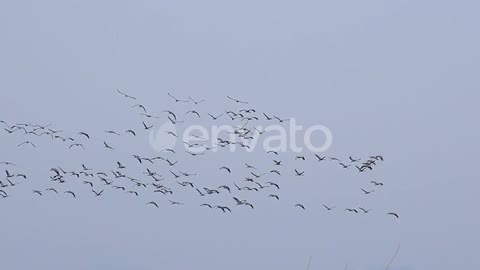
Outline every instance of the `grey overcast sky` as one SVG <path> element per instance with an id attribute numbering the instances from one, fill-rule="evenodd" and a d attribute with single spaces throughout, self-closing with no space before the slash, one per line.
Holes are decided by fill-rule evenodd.
<path id="1" fill-rule="evenodd" d="M 480 220 L 478 155 L 480 148 L 479 108 L 480 22 L 478 1 L 230 1 L 226 0 L 168 1 L 1 1 L 0 6 L 0 119 L 9 123 L 26 122 L 50 123 L 72 136 L 82 129 L 99 138 L 97 144 L 84 151 L 70 151 L 48 139 L 38 139 L 38 149 L 17 146 L 24 138 L 0 132 L 0 159 L 18 163 L 16 170 L 29 174 L 12 192 L 12 197 L 0 201 L 1 223 L 0 259 L 3 269 L 77 270 L 90 269 L 280 269 L 305 269 L 309 256 L 313 257 L 311 269 L 364 269 L 383 269 L 399 244 L 401 248 L 392 270 L 424 270 L 479 269 L 478 250 Z M 344 157 L 383 154 L 386 161 L 367 177 L 332 166 L 315 164 L 309 154 L 308 166 L 295 162 L 292 153 L 283 157 L 292 169 L 302 167 L 307 172 L 304 178 L 285 177 L 282 181 L 282 199 L 276 207 L 268 198 L 256 199 L 256 209 L 235 208 L 233 214 L 225 215 L 197 207 L 200 201 L 194 193 L 179 195 L 185 207 L 171 207 L 163 200 L 160 209 L 145 207 L 146 201 L 108 190 L 104 196 L 95 199 L 88 188 L 77 186 L 79 199 L 73 200 L 65 196 L 35 196 L 31 190 L 50 187 L 49 168 L 59 166 L 79 170 L 81 162 L 99 170 L 114 167 L 117 160 L 136 167 L 131 154 L 158 155 L 150 145 L 147 132 L 130 141 L 123 138 L 110 142 L 122 150 L 112 155 L 101 148 L 105 130 L 136 128 L 141 121 L 128 101 L 118 96 L 117 88 L 135 96 L 155 114 L 169 108 L 182 114 L 193 105 L 174 104 L 167 94 L 208 100 L 198 107 L 201 113 L 220 114 L 228 108 L 241 109 L 224 98 L 227 94 L 249 101 L 256 110 L 292 117 L 305 126 L 320 124 L 332 129 L 334 142 L 326 155 Z M 205 186 L 242 181 L 242 174 L 232 180 L 217 171 L 225 163 L 239 171 L 246 161 L 269 169 L 270 156 L 243 152 L 239 154 L 217 153 L 207 160 L 185 157 L 181 169 L 198 172 L 197 183 Z M 368 199 L 358 192 L 371 179 L 387 184 Z M 347 215 L 342 208 L 358 206 L 374 208 L 372 215 Z M 322 203 L 338 205 L 340 209 L 328 213 L 321 207 Z M 394 210 L 402 216 L 396 221 L 383 214 Z M 306 204 L 308 211 L 300 211 L 292 206 L 297 202 Z M 165 117 L 151 124 L 160 126 Z"/>

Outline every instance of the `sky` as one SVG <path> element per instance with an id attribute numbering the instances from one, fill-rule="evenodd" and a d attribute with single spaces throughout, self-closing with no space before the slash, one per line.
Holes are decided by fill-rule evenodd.
<path id="1" fill-rule="evenodd" d="M 480 267 L 477 257 L 479 214 L 477 155 L 480 149 L 478 120 L 480 95 L 477 72 L 480 67 L 478 1 L 200 1 L 4 1 L 0 3 L 0 119 L 9 123 L 34 122 L 49 124 L 73 136 L 80 131 L 88 131 L 98 139 L 84 151 L 67 151 L 63 145 L 44 138 L 38 140 L 38 149 L 17 146 L 24 138 L 0 132 L 0 159 L 18 163 L 17 170 L 30 176 L 19 184 L 11 198 L 0 200 L 2 239 L 0 243 L 0 260 L 6 269 L 218 269 L 305 269 L 311 255 L 311 269 L 355 269 L 384 269 L 399 244 L 400 250 L 391 270 L 436 269 L 475 269 Z M 166 94 L 207 100 L 196 107 L 203 116 L 199 123 L 210 127 L 206 113 L 219 114 L 226 110 L 243 108 L 225 99 L 227 94 L 249 102 L 249 107 L 295 120 L 304 126 L 324 125 L 333 132 L 333 146 L 324 154 L 342 157 L 382 154 L 386 160 L 373 172 L 363 176 L 328 163 L 317 165 L 309 152 L 306 164 L 292 160 L 296 153 L 281 153 L 290 169 L 303 167 L 307 175 L 300 180 L 292 176 L 282 177 L 282 200 L 276 205 L 266 198 L 244 195 L 256 203 L 256 209 L 236 208 L 228 215 L 197 207 L 201 200 L 192 192 L 183 192 L 177 198 L 185 203 L 184 207 L 171 207 L 163 199 L 160 210 L 145 206 L 146 201 L 108 190 L 104 196 L 95 199 L 87 187 L 68 183 L 81 195 L 75 200 L 62 196 L 36 196 L 30 190 L 50 187 L 49 168 L 60 166 L 79 170 L 82 163 L 98 169 L 111 168 L 120 159 L 129 167 L 137 166 L 130 154 L 158 155 L 145 132 L 133 139 L 108 139 L 121 150 L 108 152 L 101 146 L 108 129 L 140 128 L 142 119 L 129 101 L 116 94 L 117 88 L 132 95 L 154 113 L 169 109 L 184 114 L 193 104 L 177 104 Z M 245 175 L 245 161 L 269 169 L 271 159 L 263 153 L 223 152 L 195 159 L 182 153 L 182 169 L 200 173 L 195 181 L 207 187 L 241 180 L 242 174 L 230 176 L 218 172 L 219 167 L 226 164 Z M 365 205 L 374 209 L 369 215 L 349 215 L 340 210 L 326 213 L 321 203 L 334 204 L 341 208 Z M 386 185 L 369 198 L 359 192 L 372 178 Z M 399 213 L 401 219 L 395 220 L 383 215 L 390 210 Z M 158 127 L 167 121 L 165 113 L 160 120 L 148 121 Z M 292 206 L 303 202 L 308 208 L 304 212 Z M 233 204 L 226 196 L 218 199 Z"/>

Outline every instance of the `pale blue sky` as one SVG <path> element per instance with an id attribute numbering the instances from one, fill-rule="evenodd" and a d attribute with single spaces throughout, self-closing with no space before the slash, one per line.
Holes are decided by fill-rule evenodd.
<path id="1" fill-rule="evenodd" d="M 251 101 L 256 109 L 295 118 L 306 125 L 324 124 L 334 132 L 334 145 L 327 154 L 341 156 L 383 154 L 387 161 L 370 177 L 389 184 L 371 200 L 358 196 L 358 175 L 330 168 L 312 170 L 303 182 L 295 183 L 296 179 L 285 180 L 283 207 L 271 207 L 271 201 L 261 199 L 255 211 L 236 211 L 231 215 L 222 215 L 192 206 L 198 202 L 185 195 L 186 207 L 153 209 L 123 194 L 108 194 L 101 198 L 93 198 L 87 189 L 77 201 L 55 196 L 39 198 L 30 193 L 32 188 L 48 185 L 48 168 L 55 166 L 75 167 L 84 162 L 98 168 L 115 165 L 118 156 L 93 149 L 73 157 L 61 147 L 49 147 L 49 140 L 41 141 L 38 151 L 16 147 L 20 140 L 0 132 L 0 160 L 14 160 L 30 178 L 13 197 L 0 201 L 2 236 L 0 243 L 0 258 L 5 269 L 277 269 L 304 269 L 309 256 L 313 256 L 312 269 L 343 269 L 347 262 L 354 269 L 382 269 L 399 243 L 402 247 L 393 269 L 402 270 L 436 269 L 476 269 L 479 237 L 478 161 L 480 128 L 478 122 L 480 43 L 479 1 L 222 1 L 4 1 L 0 3 L 0 118 L 7 121 L 51 123 L 73 135 L 81 129 L 103 136 L 104 129 L 124 129 L 139 121 L 126 102 L 116 95 L 115 90 L 121 89 L 135 96 L 155 113 L 165 109 L 187 110 L 189 106 L 173 104 L 166 93 L 207 99 L 202 112 L 220 112 L 228 108 L 224 95 L 231 95 Z M 317 205 L 327 200 L 342 207 L 364 202 L 381 213 L 367 217 L 352 217 L 340 212 L 327 214 Z M 216 168 L 223 162 L 263 162 L 263 156 L 245 154 L 240 157 L 215 156 L 214 160 L 187 167 L 194 171 L 211 166 L 215 171 L 200 178 L 207 184 L 218 175 Z M 114 142 L 126 149 L 121 154 L 142 153 L 155 156 L 146 135 L 138 137 L 136 143 Z M 289 206 L 298 200 L 312 206 L 310 211 L 300 212 Z M 388 210 L 401 212 L 401 220 L 386 219 L 383 213 Z"/>

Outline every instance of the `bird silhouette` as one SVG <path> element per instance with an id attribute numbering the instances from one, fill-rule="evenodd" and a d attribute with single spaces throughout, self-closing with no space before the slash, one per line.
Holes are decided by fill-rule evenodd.
<path id="1" fill-rule="evenodd" d="M 332 209 L 336 208 L 336 206 L 330 207 L 324 204 L 321 204 L 329 211 L 334 210 Z"/>
<path id="2" fill-rule="evenodd" d="M 157 208 L 159 208 L 158 204 L 156 202 L 152 201 L 150 202 L 148 202 L 147 205 L 153 205 Z"/>
<path id="3" fill-rule="evenodd" d="M 128 95 L 124 93 L 119 90 L 117 90 L 117 92 L 126 98 L 132 99 L 135 100 L 136 98 L 132 96 Z"/>
<path id="4" fill-rule="evenodd" d="M 122 125 L 112 126 L 112 130 L 101 131 L 72 131 L 77 136 L 69 137 L 70 131 L 59 128 L 51 124 L 17 123 L 0 120 L 5 135 L 23 143 L 17 145 L 37 147 L 33 142 L 38 142 L 40 147 L 34 152 L 51 151 L 42 156 L 57 155 L 57 149 L 66 160 L 88 160 L 92 167 L 80 163 L 82 168 L 53 167 L 46 178 L 49 188 L 43 190 L 31 189 L 33 194 L 40 196 L 62 193 L 75 198 L 91 190 L 95 197 L 110 195 L 109 187 L 116 196 L 132 196 L 131 200 L 138 199 L 145 199 L 146 204 L 159 208 L 159 204 L 151 196 L 164 196 L 169 203 L 176 206 L 183 205 L 182 201 L 189 205 L 187 197 L 198 196 L 212 201 L 192 203 L 197 207 L 219 209 L 213 213 L 232 213 L 232 204 L 249 211 L 257 211 L 257 204 L 271 200 L 271 206 L 281 207 L 280 196 L 284 202 L 297 193 L 288 193 L 295 182 L 282 182 L 292 176 L 288 171 L 294 171 L 293 176 L 319 175 L 320 166 L 311 165 L 328 159 L 339 166 L 331 166 L 337 170 L 350 168 L 369 177 L 383 164 L 384 158 L 381 154 L 369 155 L 322 156 L 323 153 L 305 151 L 299 154 L 279 148 L 266 148 L 262 151 L 255 151 L 256 161 L 238 161 L 242 158 L 240 153 L 231 154 L 218 151 L 218 157 L 225 166 L 216 163 L 212 153 L 223 148 L 242 149 L 254 152 L 257 139 L 272 129 L 264 124 L 274 121 L 275 125 L 288 122 L 291 118 L 280 118 L 276 112 L 267 113 L 252 106 L 236 108 L 249 103 L 228 95 L 223 104 L 209 104 L 208 110 L 216 113 L 208 113 L 199 106 L 205 99 L 197 100 L 190 96 L 186 99 L 180 99 L 167 92 L 169 97 L 175 101 L 170 103 L 171 109 L 162 108 L 159 113 L 148 111 L 141 101 L 126 105 L 126 111 L 132 118 L 124 117 Z M 148 151 L 139 152 L 132 154 L 126 146 L 134 143 L 137 136 L 141 136 L 140 130 L 153 130 L 157 123 L 156 119 L 165 118 L 168 125 L 185 123 L 185 128 L 199 124 L 206 113 L 213 121 L 224 120 L 229 122 L 228 138 L 211 136 L 211 143 L 209 134 L 187 134 L 182 125 L 160 132 L 170 140 L 183 138 L 181 146 L 186 149 L 180 151 L 172 144 L 162 141 L 150 141 L 158 156 L 148 156 Z M 0 181 L 0 195 L 3 199 L 11 196 L 5 192 L 13 189 L 15 195 L 23 189 L 15 187 L 31 184 L 21 168 L 31 168 L 27 165 L 20 166 L 7 162 L 0 162 L 2 169 L 6 169 L 4 177 Z M 346 208 L 344 212 L 361 213 L 373 213 L 367 217 L 377 214 L 370 209 L 360 207 L 356 208 Z M 319 207 L 331 212 L 336 206 L 320 205 L 311 205 L 308 210 L 314 213 Z M 117 89 L 118 94 L 128 99 L 137 99 Z M 362 192 L 366 195 L 375 196 L 374 191 L 361 188 Z M 371 187 L 384 186 L 381 182 L 369 181 Z M 185 118 L 181 122 L 175 112 L 182 112 Z M 294 207 L 307 211 L 303 204 L 295 204 Z M 296 162 L 302 162 L 302 169 L 295 168 Z M 101 153 L 102 148 L 118 151 Z M 388 215 L 398 218 L 398 214 L 389 211 Z M 332 169 L 326 163 L 322 170 Z M 87 151 L 74 151 L 77 147 Z M 124 160 L 130 155 L 134 160 Z M 237 185 L 239 178 L 244 184 Z M 217 105 L 228 105 L 223 108 Z M 56 144 L 64 147 L 56 148 Z M 383 191 L 376 188 L 378 193 Z M 281 194 L 279 182 L 282 186 Z M 318 191 L 312 188 L 311 192 Z"/>
<path id="5" fill-rule="evenodd" d="M 189 95 L 189 99 L 196 105 L 197 105 L 205 101 L 204 99 L 202 100 L 197 101 L 191 97 Z"/>
<path id="6" fill-rule="evenodd" d="M 70 191 L 66 191 L 63 193 L 68 194 L 69 194 L 73 196 L 73 198 L 76 198 L 76 196 L 74 192 Z"/>
<path id="7" fill-rule="evenodd" d="M 226 97 L 231 100 L 232 100 L 236 103 L 244 104 L 248 104 L 248 102 L 243 101 L 233 98 L 229 96 Z"/>
<path id="8" fill-rule="evenodd" d="M 181 100 L 176 98 L 172 95 L 169 93 L 167 93 L 171 98 L 175 100 L 175 102 L 182 102 L 186 103 L 189 101 L 185 100 Z"/>
<path id="9" fill-rule="evenodd" d="M 390 212 L 386 214 L 389 215 L 396 217 L 398 220 L 399 216 L 399 215 L 393 212 Z"/>

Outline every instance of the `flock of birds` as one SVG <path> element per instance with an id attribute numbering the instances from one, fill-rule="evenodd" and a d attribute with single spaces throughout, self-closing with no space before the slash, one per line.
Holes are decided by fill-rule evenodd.
<path id="1" fill-rule="evenodd" d="M 175 195 L 182 190 L 189 189 L 191 193 L 201 197 L 203 201 L 199 206 L 203 208 L 216 209 L 221 213 L 230 213 L 237 207 L 245 207 L 255 209 L 254 203 L 240 198 L 244 192 L 251 192 L 275 201 L 281 201 L 279 193 L 281 186 L 274 178 L 286 174 L 284 160 L 280 160 L 278 152 L 269 150 L 265 153 L 271 160 L 271 167 L 263 171 L 248 162 L 240 165 L 250 173 L 243 176 L 242 183 L 236 182 L 222 184 L 217 187 L 205 187 L 195 181 L 197 173 L 175 170 L 180 161 L 175 159 L 178 149 L 163 149 L 160 156 L 149 157 L 136 154 L 130 156 L 141 169 L 142 177 L 133 177 L 130 169 L 122 162 L 116 160 L 116 166 L 107 170 L 99 170 L 83 164 L 74 170 L 68 170 L 61 167 L 50 168 L 50 187 L 41 190 L 35 189 L 31 192 L 36 196 L 44 196 L 48 194 L 55 194 L 77 198 L 82 191 L 64 189 L 65 183 L 76 182 L 89 187 L 92 196 L 99 197 L 104 195 L 107 188 L 141 198 L 147 192 L 164 195 L 172 206 L 181 206 L 185 203 L 175 199 Z M 235 140 L 219 138 L 214 146 L 197 143 L 183 142 L 187 153 L 193 157 L 200 157 L 215 149 L 236 145 L 242 148 L 250 148 L 249 141 L 268 132 L 249 126 L 259 121 L 272 121 L 281 124 L 290 120 L 265 113 L 258 113 L 254 108 L 242 108 L 244 109 L 226 111 L 220 114 L 206 114 L 213 122 L 224 117 L 239 125 L 234 127 Z M 10 124 L 2 120 L 3 130 L 7 135 L 22 137 L 18 147 L 26 147 L 37 148 L 36 137 L 49 137 L 54 141 L 63 142 L 70 151 L 84 150 L 91 146 L 91 141 L 96 140 L 89 132 L 79 131 L 72 137 L 64 135 L 65 131 L 53 129 L 51 125 L 24 123 Z M 333 162 L 338 164 L 339 168 L 356 170 L 359 174 L 371 171 L 384 160 L 383 155 L 373 155 L 364 160 L 350 156 L 346 160 L 314 153 L 310 153 L 311 156 L 297 155 L 293 158 L 299 162 L 311 159 L 315 162 Z M 136 98 L 118 90 L 118 95 L 134 103 L 129 105 L 133 110 L 137 110 L 143 119 L 139 130 L 129 129 L 123 132 L 106 130 L 104 136 L 108 138 L 96 142 L 109 151 L 116 151 L 117 147 L 107 141 L 109 136 L 119 136 L 124 135 L 136 137 L 140 131 L 151 131 L 155 125 L 149 124 L 162 116 L 150 114 L 144 105 L 138 103 Z M 9 198 L 15 187 L 28 181 L 27 175 L 16 171 L 16 164 L 8 161 L 0 161 L 5 174 L 0 183 L 0 197 Z M 192 104 L 191 109 L 181 114 L 168 110 L 162 111 L 163 116 L 174 125 L 182 124 L 187 120 L 180 120 L 180 115 L 186 119 L 187 117 L 202 118 L 196 107 L 206 101 L 192 98 L 180 99 L 168 93 L 173 103 L 181 103 Z M 383 186 L 382 182 L 370 181 L 370 187 L 359 190 L 366 195 L 370 195 Z M 208 198 L 224 192 L 231 198 L 231 202 L 213 203 Z M 347 213 L 360 214 L 369 214 L 372 210 L 361 207 L 340 209 Z M 233 175 L 235 170 L 228 166 L 219 166 L 218 173 Z M 304 177 L 305 171 L 293 167 L 290 172 L 291 177 Z M 248 106 L 248 102 L 227 96 L 228 101 L 240 106 Z M 144 203 L 149 207 L 161 208 L 160 201 L 149 200 Z M 162 175 L 152 168 L 160 165 L 167 171 L 167 175 Z M 335 205 L 321 204 L 326 211 L 338 210 Z M 303 210 L 308 210 L 303 203 L 296 203 L 291 206 Z M 173 131 L 164 131 L 170 136 L 181 138 Z M 399 218 L 399 214 L 389 211 L 386 215 Z M 201 135 L 195 138 L 202 139 Z"/>

